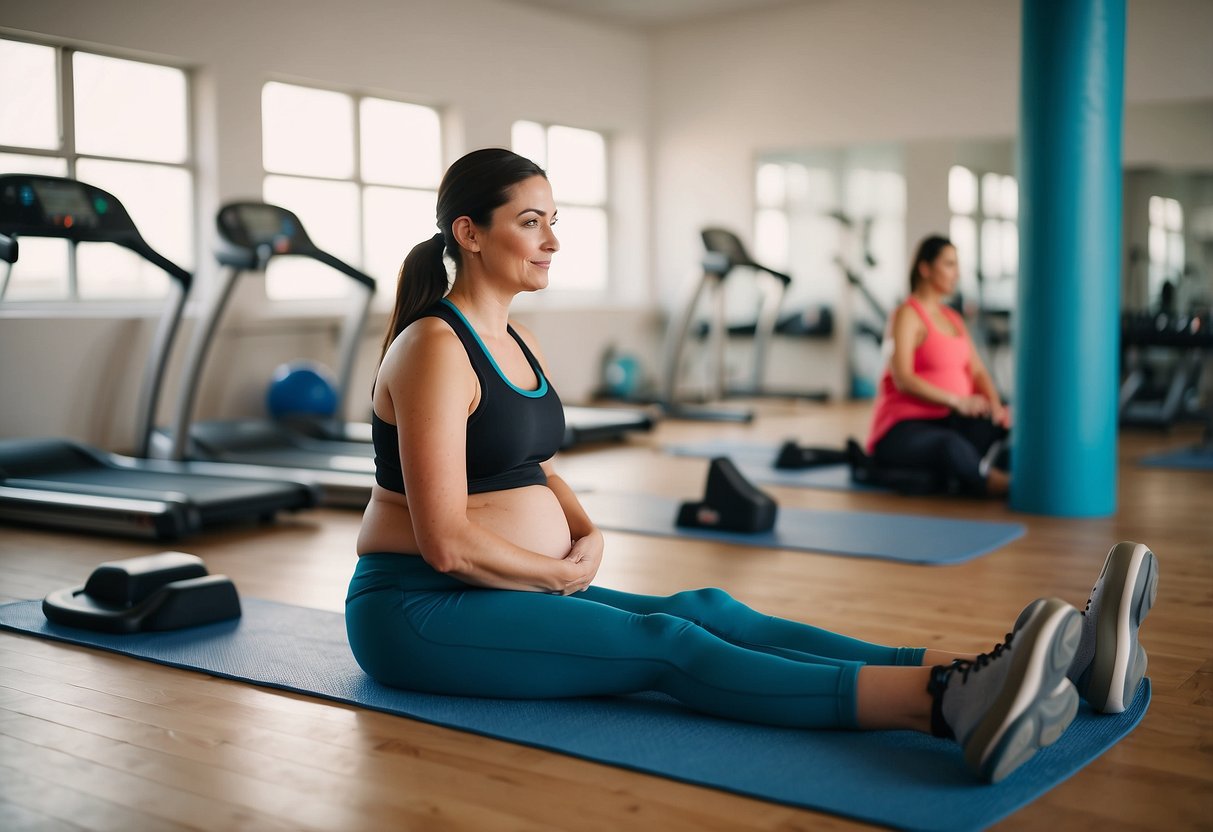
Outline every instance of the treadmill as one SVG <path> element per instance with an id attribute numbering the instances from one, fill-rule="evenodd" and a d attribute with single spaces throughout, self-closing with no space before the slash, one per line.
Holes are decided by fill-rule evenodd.
<path id="1" fill-rule="evenodd" d="M 340 328 L 337 349 L 337 414 L 344 412 L 361 337 L 375 292 L 375 279 L 316 246 L 294 212 L 264 202 L 236 202 L 222 207 L 217 218 L 219 245 L 216 255 L 226 274 L 213 307 L 201 323 L 187 365 L 168 457 L 247 466 L 240 475 L 265 476 L 262 466 L 291 469 L 291 477 L 310 477 L 322 484 L 327 504 L 362 508 L 368 500 L 374 472 L 370 423 L 334 419 L 299 417 L 279 419 L 192 422 L 193 403 L 213 338 L 237 280 L 245 272 L 263 272 L 273 257 L 293 255 L 311 258 L 327 265 L 353 281 L 356 293 Z M 562 448 L 619 438 L 626 432 L 652 429 L 653 419 L 643 411 L 618 408 L 565 407 L 566 428 Z"/>
<path id="2" fill-rule="evenodd" d="M 363 509 L 368 502 L 374 481 L 373 447 L 367 442 L 351 440 L 340 421 L 237 420 L 194 422 L 193 412 L 207 357 L 225 310 L 240 276 L 250 272 L 263 272 L 272 257 L 292 255 L 310 258 L 333 268 L 356 284 L 355 299 L 341 327 L 338 350 L 339 372 L 338 413 L 343 404 L 363 327 L 375 289 L 374 279 L 313 244 L 295 213 L 263 202 L 236 202 L 223 205 L 217 216 L 219 240 L 216 256 L 223 269 L 214 302 L 201 318 L 187 356 L 174 423 L 169 434 L 158 433 L 152 452 L 175 461 L 191 461 L 197 469 L 239 477 L 285 477 L 315 484 L 322 490 L 325 504 Z"/>
<path id="3" fill-rule="evenodd" d="M 337 348 L 337 382 L 335 414 L 344 413 L 360 341 L 376 288 L 373 278 L 313 246 L 296 216 L 284 209 L 262 203 L 244 203 L 221 212 L 218 229 L 222 247 L 218 255 L 222 264 L 245 270 L 262 271 L 273 255 L 290 254 L 315 257 L 353 279 L 361 288 L 342 325 Z M 629 432 L 651 430 L 655 422 L 649 413 L 633 408 L 588 407 L 564 405 L 565 432 L 561 447 L 563 451 L 579 445 L 620 439 Z M 279 431 L 293 432 L 295 446 L 317 448 L 307 440 L 319 440 L 324 443 L 371 443 L 371 423 L 301 415 L 284 417 L 275 423 L 261 422 L 256 430 L 245 425 L 246 437 L 263 449 L 275 443 Z M 193 425 L 194 441 L 206 445 L 208 454 L 218 454 L 231 440 L 230 427 L 223 428 L 212 425 Z M 331 445 L 345 455 L 357 457 L 374 451 Z M 339 460 L 338 465 L 357 471 L 370 470 L 357 463 Z M 273 460 L 258 453 L 258 461 L 279 464 L 283 461 L 276 455 Z"/>
<path id="4" fill-rule="evenodd" d="M 187 466 L 114 454 L 63 438 L 0 440 L 0 520 L 164 540 L 182 537 L 231 522 L 271 519 L 278 511 L 307 508 L 318 504 L 318 490 L 304 482 L 253 480 L 198 475 Z M 11 263 L 17 256 L 16 237 L 25 236 L 64 238 L 72 242 L 105 242 L 123 246 L 164 270 L 170 276 L 170 291 L 146 363 L 137 414 L 138 454 L 146 456 L 163 376 L 193 276 L 155 251 L 144 241 L 121 203 L 110 193 L 71 179 L 38 175 L 0 174 L 0 257 Z"/>

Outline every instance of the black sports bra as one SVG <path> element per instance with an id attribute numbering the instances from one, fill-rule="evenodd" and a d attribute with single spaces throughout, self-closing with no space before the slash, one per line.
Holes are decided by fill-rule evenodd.
<path id="1" fill-rule="evenodd" d="M 466 435 L 466 473 L 469 494 L 488 492 L 546 483 L 546 476 L 538 464 L 554 456 L 563 441 L 565 424 L 563 407 L 558 396 L 547 380 L 534 356 L 511 326 L 506 329 L 518 344 L 539 381 L 537 389 L 530 391 L 521 389 L 509 381 L 470 324 L 455 305 L 444 299 L 422 313 L 417 318 L 437 317 L 449 324 L 461 341 L 479 381 L 481 392 L 479 406 L 468 416 Z M 372 414 L 372 439 L 375 452 L 376 482 L 385 489 L 404 494 L 397 427 Z"/>

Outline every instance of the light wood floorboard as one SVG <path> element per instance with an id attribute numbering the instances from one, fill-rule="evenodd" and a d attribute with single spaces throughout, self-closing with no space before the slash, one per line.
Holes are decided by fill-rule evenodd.
<path id="1" fill-rule="evenodd" d="M 378 713 L 8 633 L 0 633 L 0 827 L 7 830 L 358 829 L 513 830 L 563 829 L 782 830 L 855 828 L 850 821 L 657 778 Z M 1151 710 L 1135 732 L 1083 771 L 1003 822 L 998 828 L 1213 829 L 1213 474 L 1141 468 L 1135 461 L 1147 452 L 1196 442 L 1196 430 L 1180 429 L 1171 434 L 1125 433 L 1120 440 L 1119 510 L 1112 518 L 1075 520 L 1017 514 L 995 502 L 769 488 L 782 506 L 883 511 L 1024 522 L 1029 534 L 998 551 L 962 565 L 931 567 L 611 533 L 598 583 L 628 591 L 663 594 L 698 586 L 719 586 L 761 610 L 884 643 L 983 651 L 1000 640 L 1024 604 L 1038 595 L 1057 595 L 1082 607 L 1107 549 L 1121 538 L 1146 542 L 1160 555 L 1160 599 L 1143 630 L 1155 695 Z M 563 455 L 557 466 L 574 486 L 692 498 L 701 493 L 706 461 L 661 455 L 662 443 L 720 438 L 771 442 L 792 436 L 818 444 L 836 444 L 865 428 L 865 407 L 764 402 L 759 420 L 749 427 L 665 421 L 652 435 Z M 236 528 L 181 542 L 176 548 L 203 556 L 212 572 L 230 574 L 243 594 L 340 612 L 352 565 L 358 513 L 324 510 L 284 517 L 274 526 Z M 175 547 L 31 529 L 0 527 L 0 601 L 40 597 L 53 589 L 80 583 L 98 563 Z"/>

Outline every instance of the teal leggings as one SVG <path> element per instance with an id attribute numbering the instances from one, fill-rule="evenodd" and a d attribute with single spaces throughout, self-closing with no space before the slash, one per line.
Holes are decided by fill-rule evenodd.
<path id="1" fill-rule="evenodd" d="M 649 690 L 665 693 L 692 709 L 720 717 L 772 725 L 819 728 L 851 728 L 856 726 L 856 679 L 862 665 L 920 665 L 924 650 L 877 646 L 811 626 L 760 614 L 718 589 L 698 589 L 664 597 L 631 594 L 594 586 L 574 595 L 477 588 L 435 571 L 420 556 L 379 553 L 359 557 L 346 602 L 347 633 L 353 654 L 368 675 L 386 685 L 424 692 L 494 698 L 556 698 L 629 694 Z"/>

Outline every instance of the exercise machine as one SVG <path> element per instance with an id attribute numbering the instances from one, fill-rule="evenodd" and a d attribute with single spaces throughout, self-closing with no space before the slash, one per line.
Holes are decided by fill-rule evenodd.
<path id="1" fill-rule="evenodd" d="M 872 219 L 857 220 L 841 211 L 833 211 L 828 215 L 840 224 L 842 231 L 839 249 L 834 258 L 834 263 L 841 271 L 848 287 L 862 297 L 876 321 L 867 316 L 853 318 L 850 329 L 850 338 L 846 348 L 847 374 L 851 398 L 869 398 L 874 395 L 877 379 L 867 379 L 860 373 L 856 336 L 872 342 L 882 362 L 887 358 L 883 348 L 890 312 L 872 292 L 863 277 L 863 272 L 877 264 L 870 245 Z M 859 247 L 859 265 L 854 264 L 852 251 L 858 238 Z M 881 368 L 877 367 L 877 378 Z"/>
<path id="2" fill-rule="evenodd" d="M 168 434 L 159 433 L 153 450 L 159 455 L 176 461 L 193 460 L 204 470 L 241 477 L 287 476 L 316 484 L 322 489 L 325 504 L 361 508 L 367 504 L 374 481 L 373 447 L 366 442 L 330 437 L 334 434 L 345 436 L 345 427 L 339 423 L 315 422 L 307 433 L 294 425 L 268 419 L 194 422 L 193 413 L 206 361 L 220 322 L 238 280 L 244 273 L 263 272 L 273 256 L 301 256 L 323 263 L 351 280 L 355 287 L 355 297 L 341 327 L 338 348 L 339 382 L 338 403 L 344 400 L 361 332 L 375 288 L 374 279 L 314 245 L 297 216 L 284 208 L 259 202 L 234 202 L 221 207 L 217 219 L 219 238 L 216 257 L 223 268 L 212 304 L 199 321 L 187 355 L 173 426 Z"/>
<path id="3" fill-rule="evenodd" d="M 708 357 L 706 401 L 718 401 L 728 396 L 751 397 L 765 396 L 803 398 L 819 401 L 829 398 L 825 391 L 774 391 L 765 386 L 764 377 L 771 341 L 781 323 L 780 310 L 792 279 L 787 275 L 753 260 L 736 234 L 723 228 L 706 228 L 700 233 L 705 250 L 702 262 L 702 275 L 667 336 L 662 393 L 659 403 L 669 415 L 678 418 L 749 423 L 753 417 L 752 411 L 706 407 L 687 403 L 679 392 L 679 384 L 686 351 L 694 337 L 695 317 L 701 302 L 706 295 L 711 306 L 707 327 Z M 729 386 L 726 379 L 725 352 L 727 338 L 731 330 L 726 324 L 724 282 L 737 268 L 749 268 L 756 274 L 761 298 L 756 320 L 752 328 L 753 340 L 748 381 L 741 386 Z"/>
<path id="4" fill-rule="evenodd" d="M 1179 316 L 1162 312 L 1156 313 L 1124 312 L 1121 323 L 1121 362 L 1124 374 L 1119 397 L 1119 418 L 1122 425 L 1168 429 L 1178 421 L 1202 418 L 1199 403 L 1199 386 L 1204 364 L 1213 353 L 1213 318 L 1207 311 L 1189 316 Z"/>
<path id="5" fill-rule="evenodd" d="M 0 233 L 10 240 L 0 250 L 15 257 L 17 249 L 10 241 L 21 236 L 60 238 L 72 243 L 101 242 L 123 246 L 164 271 L 170 278 L 169 294 L 146 361 L 137 414 L 137 458 L 114 454 L 65 439 L 21 439 L 0 441 L 0 519 L 85 531 L 167 539 L 178 538 L 233 521 L 268 520 L 280 511 L 306 508 L 316 504 L 319 493 L 309 485 L 284 477 L 249 480 L 200 475 L 189 466 L 145 459 L 164 372 L 193 276 L 152 249 L 143 239 L 124 207 L 111 193 L 75 180 L 41 175 L 0 174 Z"/>

